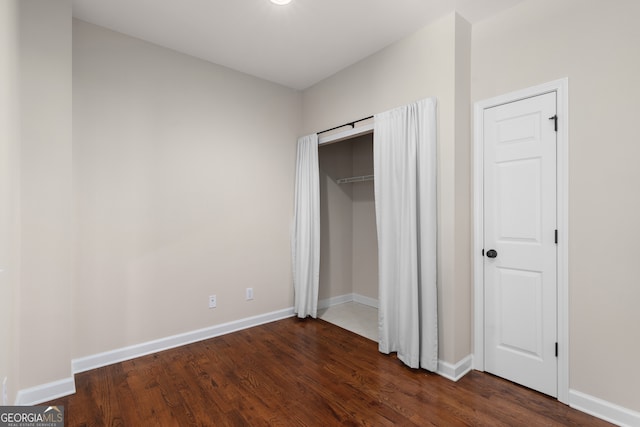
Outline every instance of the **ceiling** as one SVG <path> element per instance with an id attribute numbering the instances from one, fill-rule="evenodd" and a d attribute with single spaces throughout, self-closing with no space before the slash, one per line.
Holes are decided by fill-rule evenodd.
<path id="1" fill-rule="evenodd" d="M 287 6 L 277 6 L 266 0 L 73 0 L 73 13 L 74 17 L 264 79 L 296 89 L 304 89 L 370 55 L 454 10 L 473 24 L 524 0 L 294 0 Z"/>

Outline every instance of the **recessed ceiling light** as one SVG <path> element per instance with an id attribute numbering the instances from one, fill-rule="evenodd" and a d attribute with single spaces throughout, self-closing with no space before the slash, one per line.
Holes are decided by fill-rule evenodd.
<path id="1" fill-rule="evenodd" d="M 291 0 L 269 0 L 273 3 L 277 5 L 285 5 L 291 2 Z"/>

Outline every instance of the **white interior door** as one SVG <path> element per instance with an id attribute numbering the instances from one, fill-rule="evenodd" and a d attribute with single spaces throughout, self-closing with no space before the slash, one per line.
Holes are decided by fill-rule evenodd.
<path id="1" fill-rule="evenodd" d="M 555 120 L 550 118 L 556 116 L 556 93 L 552 92 L 484 110 L 484 292 L 485 315 L 484 334 L 486 371 L 552 396 L 557 397 L 557 319 L 556 170 L 556 139 Z"/>

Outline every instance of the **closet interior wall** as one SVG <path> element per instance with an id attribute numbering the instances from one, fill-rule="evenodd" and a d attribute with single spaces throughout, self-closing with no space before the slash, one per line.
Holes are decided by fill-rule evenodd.
<path id="1" fill-rule="evenodd" d="M 368 181 L 345 184 L 337 184 L 339 179 L 348 177 L 373 174 L 373 134 L 367 134 L 348 140 L 320 146 L 319 153 L 321 212 L 321 244 L 319 300 L 323 300 L 350 294 L 357 294 L 377 301 L 378 295 L 378 259 L 374 196 L 374 181 Z"/>

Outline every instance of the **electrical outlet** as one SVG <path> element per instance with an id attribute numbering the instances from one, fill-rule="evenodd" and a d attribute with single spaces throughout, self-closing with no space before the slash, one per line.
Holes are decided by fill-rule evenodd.
<path id="1" fill-rule="evenodd" d="M 253 300 L 253 288 L 246 288 L 246 300 Z"/>
<path id="2" fill-rule="evenodd" d="M 217 304 L 217 299 L 216 295 L 210 295 L 209 298 L 209 308 L 216 308 Z"/>

